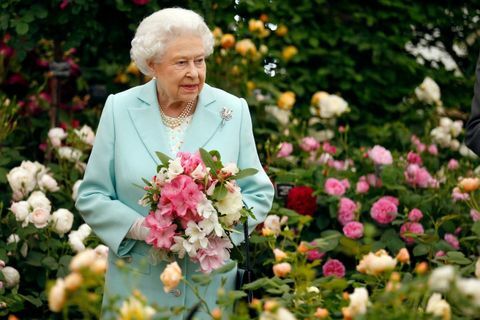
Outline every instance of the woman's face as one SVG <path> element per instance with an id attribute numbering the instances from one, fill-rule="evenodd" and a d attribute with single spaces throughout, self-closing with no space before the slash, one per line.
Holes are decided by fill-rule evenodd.
<path id="1" fill-rule="evenodd" d="M 192 101 L 198 96 L 204 85 L 206 73 L 205 52 L 201 38 L 196 36 L 183 36 L 173 40 L 169 43 L 163 56 L 158 62 L 152 62 L 151 66 L 153 69 L 154 75 L 157 79 L 157 87 L 161 100 L 169 104 L 177 102 L 181 102 Z"/>

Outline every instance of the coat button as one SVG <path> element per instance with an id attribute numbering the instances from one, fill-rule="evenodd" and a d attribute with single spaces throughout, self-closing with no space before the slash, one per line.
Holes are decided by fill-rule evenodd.
<path id="1" fill-rule="evenodd" d="M 177 297 L 181 296 L 181 289 L 180 291 L 177 287 L 177 289 L 174 289 L 170 291 L 175 297 Z"/>
<path id="2" fill-rule="evenodd" d="M 132 258 L 131 256 L 128 256 L 127 258 L 126 256 L 124 260 L 126 261 L 124 262 L 131 263 L 133 259 Z"/>

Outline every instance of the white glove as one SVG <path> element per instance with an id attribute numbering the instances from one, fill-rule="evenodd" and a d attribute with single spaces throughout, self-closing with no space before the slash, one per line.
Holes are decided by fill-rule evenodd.
<path id="1" fill-rule="evenodd" d="M 149 235 L 150 229 L 144 226 L 144 222 L 145 218 L 143 216 L 142 218 L 138 218 L 132 225 L 129 231 L 126 236 L 126 237 L 131 239 L 145 241 L 148 235 Z"/>

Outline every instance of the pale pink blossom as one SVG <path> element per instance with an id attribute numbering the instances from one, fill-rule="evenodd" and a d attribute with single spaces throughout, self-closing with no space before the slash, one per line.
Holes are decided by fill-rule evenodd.
<path id="1" fill-rule="evenodd" d="M 336 147 L 332 145 L 327 141 L 323 143 L 322 148 L 325 152 L 329 154 L 334 155 L 337 151 Z"/>
<path id="2" fill-rule="evenodd" d="M 413 164 L 422 165 L 422 160 L 420 155 L 414 152 L 410 151 L 407 155 L 407 159 L 408 163 Z"/>
<path id="3" fill-rule="evenodd" d="M 379 145 L 375 145 L 368 153 L 369 158 L 377 165 L 387 165 L 392 164 L 393 160 L 392 156 L 390 152 L 390 151 Z"/>
<path id="4" fill-rule="evenodd" d="M 322 269 L 324 277 L 330 276 L 334 276 L 340 278 L 344 277 L 346 269 L 342 262 L 336 259 L 330 259 L 323 265 Z"/>
<path id="5" fill-rule="evenodd" d="M 458 169 L 459 165 L 458 161 L 455 159 L 450 159 L 448 163 L 447 168 L 450 170 L 454 170 Z"/>
<path id="6" fill-rule="evenodd" d="M 358 239 L 362 237 L 364 229 L 363 224 L 357 221 L 353 221 L 346 223 L 342 230 L 345 236 L 352 239 Z"/>
<path id="7" fill-rule="evenodd" d="M 366 178 L 366 180 L 369 184 L 370 186 L 378 188 L 382 186 L 382 182 L 380 178 L 381 177 L 378 177 L 374 174 L 367 174 L 365 178 Z"/>
<path id="8" fill-rule="evenodd" d="M 419 209 L 415 208 L 409 212 L 408 217 L 409 221 L 415 222 L 419 222 L 423 217 L 423 215 L 421 211 Z"/>
<path id="9" fill-rule="evenodd" d="M 356 185 L 356 193 L 361 194 L 367 193 L 369 190 L 370 186 L 366 180 L 367 179 L 362 179 L 364 180 L 359 180 Z"/>
<path id="10" fill-rule="evenodd" d="M 203 194 L 200 190 L 198 185 L 195 183 L 191 177 L 184 175 L 179 175 L 163 187 L 160 202 L 161 206 L 171 205 L 171 209 L 178 218 L 186 217 L 188 212 L 194 217 L 197 215 L 196 208 L 199 202 L 203 201 Z"/>
<path id="11" fill-rule="evenodd" d="M 346 191 L 346 189 L 345 182 L 339 180 L 334 178 L 328 178 L 325 183 L 324 187 L 327 194 L 334 196 L 342 196 Z"/>
<path id="12" fill-rule="evenodd" d="M 275 276 L 280 277 L 284 277 L 288 275 L 291 272 L 292 268 L 289 262 L 283 262 L 281 263 L 275 264 L 272 269 Z"/>
<path id="13" fill-rule="evenodd" d="M 440 250 L 435 253 L 435 257 L 442 257 L 446 255 L 446 253 L 442 250 Z"/>
<path id="14" fill-rule="evenodd" d="M 427 188 L 435 185 L 435 181 L 427 170 L 423 167 L 421 167 L 416 164 L 409 164 L 406 169 L 404 173 L 405 178 L 407 183 L 413 187 Z"/>
<path id="15" fill-rule="evenodd" d="M 470 211 L 470 215 L 472 219 L 474 222 L 479 221 L 480 221 L 480 212 L 476 211 L 478 210 L 472 209 Z"/>
<path id="16" fill-rule="evenodd" d="M 276 157 L 281 158 L 289 157 L 293 150 L 293 145 L 290 143 L 286 142 L 282 142 L 279 147 L 279 150 Z"/>
<path id="17" fill-rule="evenodd" d="M 438 149 L 436 145 L 434 144 L 432 144 L 428 146 L 428 152 L 432 155 L 438 155 Z"/>
<path id="18" fill-rule="evenodd" d="M 35 225 L 35 227 L 40 229 L 45 227 L 47 226 L 50 219 L 50 212 L 46 209 L 42 207 L 38 207 L 32 211 L 29 215 L 29 221 Z"/>
<path id="19" fill-rule="evenodd" d="M 300 144 L 300 148 L 305 151 L 308 152 L 312 152 L 317 150 L 320 148 L 320 144 L 315 138 L 311 137 L 305 137 L 301 140 Z"/>
<path id="20" fill-rule="evenodd" d="M 200 266 L 200 270 L 204 273 L 209 273 L 213 270 L 217 269 L 224 264 L 230 257 L 229 251 L 233 246 L 230 240 L 228 239 L 214 237 L 209 239 L 207 248 L 203 249 L 203 248 L 198 251 L 195 260 L 199 262 Z"/>
<path id="21" fill-rule="evenodd" d="M 176 157 L 180 158 L 180 162 L 185 174 L 189 175 L 200 165 L 203 167 L 205 167 L 199 153 L 192 153 L 194 154 L 187 152 L 178 152 Z"/>
<path id="22" fill-rule="evenodd" d="M 389 199 L 383 197 L 376 201 L 372 206 L 370 213 L 372 218 L 377 222 L 381 224 L 387 224 L 392 222 L 396 218 L 398 211 L 397 205 Z"/>
<path id="23" fill-rule="evenodd" d="M 357 206 L 355 202 L 348 198 L 344 197 L 342 197 L 339 202 L 338 209 L 337 218 L 339 222 L 343 225 L 347 224 L 349 222 L 354 220 L 355 218 L 355 213 L 357 209 Z"/>
<path id="24" fill-rule="evenodd" d="M 444 240 L 448 243 L 456 250 L 460 249 L 460 246 L 458 238 L 453 234 L 449 233 L 448 233 L 444 235 Z"/>
<path id="25" fill-rule="evenodd" d="M 415 242 L 415 238 L 407 235 L 405 234 L 408 233 L 420 235 L 424 233 L 424 230 L 423 225 L 417 222 L 406 222 L 401 226 L 400 231 L 400 235 L 403 240 L 408 244 L 412 244 Z"/>
<path id="26" fill-rule="evenodd" d="M 397 206 L 399 206 L 399 199 L 395 197 L 386 195 L 381 198 L 387 200 L 391 202 Z"/>
<path id="27" fill-rule="evenodd" d="M 316 249 L 312 249 L 307 251 L 306 256 L 308 261 L 312 261 L 322 259 L 325 255 L 326 254 Z"/>
<path id="28" fill-rule="evenodd" d="M 452 198 L 454 202 L 459 201 L 464 201 L 469 199 L 469 194 L 467 193 L 462 193 L 458 187 L 455 187 L 452 191 Z"/>

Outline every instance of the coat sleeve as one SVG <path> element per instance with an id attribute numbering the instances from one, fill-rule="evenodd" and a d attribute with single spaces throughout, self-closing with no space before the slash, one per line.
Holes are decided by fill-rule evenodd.
<path id="1" fill-rule="evenodd" d="M 480 54 L 477 61 L 476 70 L 476 79 L 474 89 L 474 96 L 472 100 L 471 110 L 471 114 L 469 119 L 466 125 L 466 134 L 465 141 L 467 146 L 478 155 L 480 155 Z"/>
<path id="2" fill-rule="evenodd" d="M 238 180 L 238 184 L 241 189 L 243 200 L 247 207 L 252 208 L 256 219 L 249 218 L 248 222 L 249 226 L 249 233 L 251 233 L 256 226 L 264 221 L 271 208 L 274 194 L 274 188 L 268 176 L 264 170 L 260 162 L 257 151 L 252 128 L 252 122 L 248 106 L 245 100 L 241 98 L 241 109 L 240 146 L 239 156 L 237 166 L 241 169 L 250 168 L 254 168 L 258 170 L 257 174 Z M 240 232 L 231 234 L 233 243 L 237 245 L 244 241 L 243 225 L 237 225 L 236 230 Z"/>
<path id="3" fill-rule="evenodd" d="M 115 128 L 114 105 L 114 95 L 110 95 L 107 99 L 100 120 L 92 152 L 89 159 L 83 181 L 80 185 L 76 202 L 76 207 L 86 222 L 99 237 L 117 256 L 122 257 L 127 255 L 135 243 L 135 240 L 125 239 L 127 233 L 135 220 L 141 217 L 140 214 L 117 199 L 115 187 Z"/>

